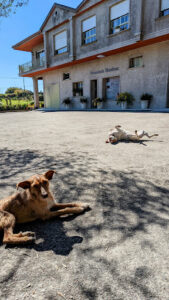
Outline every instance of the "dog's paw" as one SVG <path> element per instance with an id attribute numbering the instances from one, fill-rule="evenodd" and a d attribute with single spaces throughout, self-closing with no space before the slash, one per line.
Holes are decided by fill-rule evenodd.
<path id="1" fill-rule="evenodd" d="M 34 237 L 36 237 L 34 232 L 28 231 L 29 232 L 24 232 L 25 236 L 32 237 L 36 238 Z"/>
<path id="2" fill-rule="evenodd" d="M 85 203 L 82 203 L 81 206 L 82 206 L 84 210 L 86 210 L 90 209 L 90 208 L 89 204 Z"/>
<path id="3" fill-rule="evenodd" d="M 20 237 L 31 237 L 35 238 L 35 233 L 30 231 L 26 231 L 28 232 L 21 232 L 19 233 Z"/>

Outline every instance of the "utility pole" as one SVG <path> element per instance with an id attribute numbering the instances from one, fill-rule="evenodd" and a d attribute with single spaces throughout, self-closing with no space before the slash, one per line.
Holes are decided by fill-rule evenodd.
<path id="1" fill-rule="evenodd" d="M 23 89 L 25 92 L 25 81 L 23 76 Z"/>

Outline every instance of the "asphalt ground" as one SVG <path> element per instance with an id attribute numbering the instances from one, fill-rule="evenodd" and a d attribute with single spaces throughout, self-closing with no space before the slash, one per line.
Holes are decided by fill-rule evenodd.
<path id="1" fill-rule="evenodd" d="M 0 237 L 0 300 L 32 299 L 45 300 L 61 299 L 72 300 L 118 300 L 169 299 L 169 114 L 154 113 L 73 112 L 24 112 L 12 113 L 0 113 L 0 199 L 15 192 L 16 183 L 26 179 L 31 175 L 54 169 L 56 174 L 52 181 L 52 188 L 56 201 L 60 202 L 81 201 L 90 204 L 91 210 L 82 215 L 52 220 L 45 222 L 40 221 L 16 227 L 16 232 L 30 230 L 36 232 L 36 243 L 32 245 L 19 247 L 7 247 L 2 244 L 2 233 Z M 158 132 L 159 136 L 150 140 L 146 138 L 140 143 L 121 142 L 115 145 L 105 144 L 109 129 L 118 124 L 131 131 L 143 129 L 152 134 Z"/>

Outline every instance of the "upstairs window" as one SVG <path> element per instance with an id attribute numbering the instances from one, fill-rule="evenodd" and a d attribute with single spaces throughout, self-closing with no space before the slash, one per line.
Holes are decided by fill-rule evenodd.
<path id="1" fill-rule="evenodd" d="M 67 31 L 64 31 L 60 33 L 55 35 L 54 40 L 54 50 L 55 48 L 54 53 L 56 55 L 61 54 L 67 52 Z"/>
<path id="2" fill-rule="evenodd" d="M 169 15 L 169 0 L 162 0 L 161 5 L 161 15 L 164 16 Z"/>
<path id="3" fill-rule="evenodd" d="M 93 16 L 87 19 L 82 22 L 82 42 L 83 46 L 85 44 L 89 44 L 96 41 L 96 16 Z"/>
<path id="4" fill-rule="evenodd" d="M 120 3 L 115 5 L 111 7 L 110 14 L 110 34 L 114 34 L 120 32 L 129 28 L 129 22 L 130 0 L 126 0 L 121 2 Z"/>
<path id="5" fill-rule="evenodd" d="M 130 59 L 129 64 L 129 68 L 131 68 L 142 67 L 143 65 L 143 57 L 141 56 L 137 57 L 135 57 Z"/>

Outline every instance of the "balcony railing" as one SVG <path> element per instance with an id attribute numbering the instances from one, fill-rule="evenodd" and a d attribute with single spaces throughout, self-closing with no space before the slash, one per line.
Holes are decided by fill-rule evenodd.
<path id="1" fill-rule="evenodd" d="M 29 62 L 22 65 L 19 65 L 19 74 L 21 74 L 33 71 L 34 70 L 45 67 L 45 61 L 46 63 L 45 57 L 42 57 L 38 59 L 33 63 L 34 62 Z"/>

